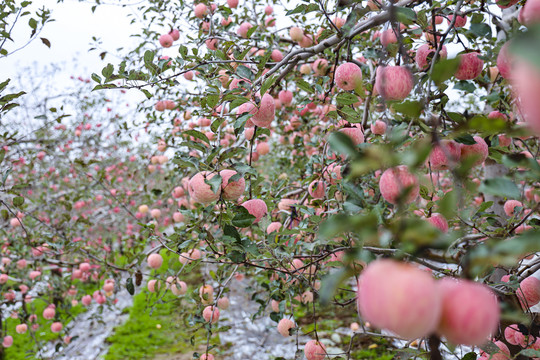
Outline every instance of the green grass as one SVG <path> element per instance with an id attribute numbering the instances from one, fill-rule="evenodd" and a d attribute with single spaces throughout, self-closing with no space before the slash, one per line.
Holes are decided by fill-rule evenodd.
<path id="1" fill-rule="evenodd" d="M 386 350 L 383 348 L 377 347 L 379 348 L 371 349 L 366 349 L 352 352 L 351 357 L 353 359 L 364 359 L 391 360 L 395 355 L 395 353 L 391 353 Z"/>
<path id="2" fill-rule="evenodd" d="M 175 335 L 178 329 L 178 325 L 172 317 L 179 305 L 170 295 L 165 295 L 163 303 L 155 304 L 151 309 L 147 307 L 147 292 L 142 292 L 135 296 L 133 307 L 129 309 L 129 318 L 127 322 L 116 328 L 114 334 L 106 340 L 112 344 L 105 358 L 106 360 L 127 359 L 151 359 L 160 349 L 172 347 L 175 342 Z"/>
<path id="3" fill-rule="evenodd" d="M 199 269 L 195 268 L 185 272 L 179 277 L 188 284 L 188 293 L 180 297 L 175 296 L 169 291 L 156 294 L 149 293 L 146 288 L 146 278 L 143 284 L 144 290 L 134 296 L 134 302 L 132 307 L 126 310 L 130 318 L 123 324 L 115 329 L 114 333 L 107 340 L 111 345 L 104 359 L 109 360 L 146 360 L 153 359 L 160 354 L 189 354 L 202 348 L 206 343 L 207 331 L 187 313 L 197 307 L 198 288 L 203 281 Z M 170 266 L 164 266 L 155 273 L 166 276 L 179 269 L 177 257 L 172 257 L 162 252 L 164 263 Z M 219 337 L 213 334 L 211 344 L 219 344 Z M 191 359 L 190 354 L 186 357 Z"/>

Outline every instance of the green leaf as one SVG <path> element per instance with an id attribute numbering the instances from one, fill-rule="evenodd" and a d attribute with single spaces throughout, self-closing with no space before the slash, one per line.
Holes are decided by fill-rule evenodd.
<path id="1" fill-rule="evenodd" d="M 483 193 L 492 195 L 505 197 L 509 199 L 517 199 L 520 197 L 520 193 L 519 189 L 515 183 L 508 179 L 504 178 L 493 178 L 491 179 L 485 179 L 479 187 L 479 191 Z"/>
<path id="2" fill-rule="evenodd" d="M 295 9 L 287 11 L 286 16 L 287 16 L 300 13 L 304 13 L 307 7 L 305 4 L 299 4 Z"/>
<path id="3" fill-rule="evenodd" d="M 357 96 L 351 93 L 345 92 L 340 94 L 336 97 L 336 101 L 338 105 L 344 105 L 342 106 L 351 105 L 357 103 L 359 100 Z"/>
<path id="4" fill-rule="evenodd" d="M 249 39 L 254 32 L 258 29 L 258 26 L 254 26 L 250 28 L 247 33 L 247 38 Z"/>
<path id="5" fill-rule="evenodd" d="M 236 70 L 237 73 L 242 77 L 250 80 L 250 82 L 253 78 L 253 72 L 247 67 L 243 65 L 239 65 Z"/>
<path id="6" fill-rule="evenodd" d="M 229 60 L 229 59 L 225 54 L 224 52 L 218 49 L 219 50 L 215 50 L 214 53 L 216 55 L 222 60 Z"/>
<path id="7" fill-rule="evenodd" d="M 441 199 L 437 201 L 439 209 L 438 211 L 447 219 L 453 218 L 457 213 L 457 206 L 458 200 L 457 191 L 453 190 L 446 193 Z"/>
<path id="8" fill-rule="evenodd" d="M 396 14 L 397 20 L 401 23 L 408 24 L 412 24 L 415 20 L 416 22 L 416 15 L 415 11 L 409 8 L 403 7 L 395 7 Z"/>
<path id="9" fill-rule="evenodd" d="M 471 119 L 467 122 L 467 128 L 475 130 L 484 134 L 498 134 L 507 128 L 508 124 L 504 119 L 498 118 L 490 119 L 483 115 L 476 115 Z"/>
<path id="10" fill-rule="evenodd" d="M 91 77 L 92 79 L 93 80 L 99 84 L 100 84 L 102 80 L 100 76 L 95 73 L 92 73 Z"/>
<path id="11" fill-rule="evenodd" d="M 477 358 L 477 354 L 474 352 L 470 352 L 466 354 L 465 355 L 462 359 L 463 360 L 476 360 Z"/>
<path id="12" fill-rule="evenodd" d="M 219 95 L 213 94 L 211 95 L 207 95 L 206 98 L 206 102 L 208 106 L 209 107 L 213 109 L 214 108 L 215 108 L 219 101 L 220 97 Z"/>
<path id="13" fill-rule="evenodd" d="M 361 18 L 370 11 L 369 7 L 365 6 L 367 7 L 355 7 L 354 9 L 348 16 L 345 23 L 341 29 L 342 33 L 345 34 L 349 34 L 350 32 L 354 27 L 357 23 L 359 18 Z"/>
<path id="14" fill-rule="evenodd" d="M 33 29 L 35 30 L 37 27 L 37 22 L 34 18 L 30 18 L 29 21 L 29 26 Z"/>
<path id="15" fill-rule="evenodd" d="M 245 48 L 244 51 L 237 56 L 234 57 L 238 60 L 243 60 L 245 57 L 249 52 L 251 48 L 249 46 Z"/>
<path id="16" fill-rule="evenodd" d="M 521 350 L 519 354 L 523 356 L 532 358 L 536 358 L 540 357 L 540 350 L 528 349 L 523 349 L 525 350 Z"/>
<path id="17" fill-rule="evenodd" d="M 530 175 L 533 176 L 540 176 L 540 165 L 536 160 L 532 158 L 528 158 L 528 157 L 521 153 L 513 153 L 515 154 L 502 155 L 501 163 L 509 168 L 517 168 L 515 167 L 527 168 L 533 170 Z"/>
<path id="18" fill-rule="evenodd" d="M 205 178 L 205 180 L 204 180 L 206 184 L 210 185 L 212 192 L 216 194 L 220 188 L 222 183 L 222 177 L 218 174 L 216 174 L 210 178 Z"/>
<path id="19" fill-rule="evenodd" d="M 23 205 L 24 203 L 24 198 L 20 196 L 18 196 L 13 199 L 13 205 L 17 207 L 19 207 Z"/>
<path id="20" fill-rule="evenodd" d="M 199 131 L 195 130 L 187 130 L 182 133 L 189 136 L 192 136 L 198 139 L 207 143 L 208 144 L 210 144 L 210 141 L 207 136 L 203 133 Z"/>
<path id="21" fill-rule="evenodd" d="M 531 46 L 531 44 L 536 44 L 540 43 L 540 25 L 536 24 L 534 25 L 528 26 L 528 30 L 524 33 L 519 33 L 519 35 L 514 37 L 511 42 L 509 48 L 509 53 L 526 61 L 533 65 L 540 71 L 540 52 L 538 46 Z"/>
<path id="22" fill-rule="evenodd" d="M 148 98 L 146 99 L 151 99 L 152 97 L 152 95 L 148 90 L 144 89 L 141 88 L 140 91 L 144 93 L 143 94 Z"/>
<path id="23" fill-rule="evenodd" d="M 241 116 L 236 120 L 234 124 L 235 134 L 237 134 L 238 135 L 243 129 L 248 119 L 252 117 L 252 116 L 253 115 L 245 113 L 247 114 Z"/>
<path id="24" fill-rule="evenodd" d="M 328 139 L 329 144 L 331 149 L 339 153 L 348 155 L 352 157 L 356 155 L 357 153 L 356 147 L 350 137 L 338 131 L 331 133 Z"/>
<path id="25" fill-rule="evenodd" d="M 416 359 L 420 357 L 421 355 L 421 351 L 411 348 L 405 348 L 395 352 L 395 354 L 392 358 L 392 360 L 408 360 L 412 358 Z"/>
<path id="26" fill-rule="evenodd" d="M 428 201 L 432 200 L 431 199 L 429 195 L 429 191 L 427 187 L 423 185 L 420 185 L 420 189 L 419 193 L 422 198 Z"/>
<path id="27" fill-rule="evenodd" d="M 180 45 L 178 50 L 180 55 L 185 59 L 188 55 L 188 48 L 186 46 L 182 45 Z"/>
<path id="28" fill-rule="evenodd" d="M 257 170 L 247 164 L 241 163 L 237 163 L 232 166 L 239 174 L 246 174 L 257 175 Z M 229 180 L 232 181 L 236 181 L 234 180 Z"/>
<path id="29" fill-rule="evenodd" d="M 476 86 L 472 82 L 463 80 L 461 80 L 454 85 L 454 89 L 459 90 L 466 91 L 464 92 L 470 93 L 474 92 L 476 90 Z"/>
<path id="30" fill-rule="evenodd" d="M 225 120 L 226 119 L 222 117 L 218 117 L 217 119 L 212 122 L 211 127 L 210 127 L 212 132 L 216 133 L 219 128 L 223 123 Z"/>
<path id="31" fill-rule="evenodd" d="M 118 87 L 114 84 L 110 84 L 110 83 L 108 84 L 96 85 L 92 90 L 92 91 L 96 90 L 107 89 L 113 89 Z"/>
<path id="32" fill-rule="evenodd" d="M 501 266 L 509 265 L 523 255 L 533 253 L 540 251 L 540 243 L 538 240 L 540 236 L 540 232 L 537 230 L 531 230 L 509 239 L 502 241 L 498 241 L 493 248 L 493 254 L 490 256 L 506 256 L 510 257 L 507 259 L 499 258 Z"/>
<path id="33" fill-rule="evenodd" d="M 229 236 L 239 241 L 241 240 L 241 236 L 237 230 L 234 226 L 229 225 L 225 224 L 227 225 L 224 225 L 223 230 L 224 235 Z"/>
<path id="34" fill-rule="evenodd" d="M 7 86 L 11 80 L 12 79 L 8 79 L 4 81 L 5 82 L 0 83 L 0 92 L 2 92 Z"/>
<path id="35" fill-rule="evenodd" d="M 343 107 L 339 109 L 337 109 L 337 111 L 338 115 L 347 121 L 351 123 L 359 123 L 362 121 L 362 117 L 357 111 L 350 107 Z"/>
<path id="36" fill-rule="evenodd" d="M 135 290 L 132 278 L 130 276 L 126 281 L 126 289 L 130 295 L 134 295 L 135 291 Z"/>
<path id="37" fill-rule="evenodd" d="M 0 104 L 4 104 L 13 100 L 21 96 L 26 94 L 26 92 L 22 91 L 21 92 L 12 94 L 9 94 L 2 97 L 0 97 Z"/>
<path id="38" fill-rule="evenodd" d="M 497 353 L 502 350 L 498 348 L 498 346 L 493 343 L 493 341 L 488 341 L 487 343 L 481 346 L 478 347 L 483 350 L 490 355 L 492 355 Z"/>
<path id="39" fill-rule="evenodd" d="M 472 145 L 476 144 L 476 142 L 473 137 L 473 136 L 469 134 L 467 134 L 456 137 L 454 140 L 459 143 L 467 145 Z"/>
<path id="40" fill-rule="evenodd" d="M 299 88 L 309 93 L 313 93 L 315 92 L 313 87 L 303 79 L 299 79 L 296 84 Z"/>
<path id="41" fill-rule="evenodd" d="M 243 228 L 251 226 L 256 218 L 252 215 L 249 213 L 247 209 L 241 206 L 237 206 L 235 209 L 236 214 L 235 215 L 232 220 L 232 224 L 237 227 Z"/>
<path id="42" fill-rule="evenodd" d="M 191 161 L 187 161 L 179 158 L 174 158 L 172 161 L 173 163 L 177 165 L 181 168 L 197 168 L 196 164 L 192 163 Z"/>
<path id="43" fill-rule="evenodd" d="M 392 104 L 392 108 L 398 112 L 408 116 L 411 117 L 418 117 L 421 113 L 423 108 L 421 103 L 418 101 L 404 101 L 402 102 L 397 102 L 399 103 Z"/>
<path id="44" fill-rule="evenodd" d="M 230 111 L 247 102 L 250 100 L 244 97 L 236 97 L 229 105 L 229 111 Z"/>
<path id="45" fill-rule="evenodd" d="M 459 58 L 447 59 L 440 59 L 440 56 L 434 67 L 433 71 L 431 75 L 431 78 L 437 86 L 441 85 L 445 81 L 449 79 L 453 76 L 457 69 L 459 65 Z"/>
<path id="46" fill-rule="evenodd" d="M 277 80 L 278 76 L 274 76 L 265 80 L 265 81 L 261 87 L 260 92 L 261 96 L 263 96 L 267 91 L 275 82 Z"/>
<path id="47" fill-rule="evenodd" d="M 270 58 L 273 51 L 267 50 L 264 55 L 262 59 L 261 59 L 257 65 L 257 69 L 260 71 L 263 69 Z"/>
<path id="48" fill-rule="evenodd" d="M 113 73 L 114 69 L 113 65 L 109 63 L 102 71 L 102 75 L 105 77 L 105 81 L 110 78 Z"/>
<path id="49" fill-rule="evenodd" d="M 494 203 L 493 201 L 486 201 L 488 202 L 483 202 L 478 209 L 476 213 L 479 213 L 484 212 L 491 207 Z"/>
<path id="50" fill-rule="evenodd" d="M 324 29 L 320 35 L 319 34 L 318 41 L 319 43 L 323 41 L 322 40 L 326 39 L 333 35 L 334 35 L 334 31 L 333 31 L 330 29 Z"/>
<path id="51" fill-rule="evenodd" d="M 152 63 L 153 60 L 155 56 L 155 53 L 153 51 L 149 50 L 147 50 L 146 52 L 145 50 L 144 56 L 143 58 L 145 63 Z"/>
<path id="52" fill-rule="evenodd" d="M 485 21 L 485 19 L 484 14 L 480 13 L 474 13 L 471 19 L 471 24 L 477 24 L 484 23 Z"/>
<path id="53" fill-rule="evenodd" d="M 468 33 L 471 34 L 475 37 L 491 37 L 491 28 L 488 24 L 484 23 L 471 23 Z"/>

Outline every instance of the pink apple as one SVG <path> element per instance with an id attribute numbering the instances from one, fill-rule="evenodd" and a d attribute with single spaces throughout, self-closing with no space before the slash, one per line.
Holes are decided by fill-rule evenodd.
<path id="1" fill-rule="evenodd" d="M 347 63 L 342 64 L 336 69 L 335 76 L 335 81 L 337 86 L 343 90 L 350 91 L 355 89 L 362 84 L 362 73 L 361 68 L 357 65 L 348 61 Z"/>
<path id="2" fill-rule="evenodd" d="M 283 105 L 287 105 L 286 106 L 291 104 L 293 99 L 293 94 L 291 91 L 285 90 L 281 90 L 278 95 L 279 99 L 282 103 Z"/>
<path id="3" fill-rule="evenodd" d="M 304 35 L 304 33 L 302 29 L 298 27 L 292 27 L 289 32 L 289 34 L 291 38 L 291 40 L 298 42 L 301 41 Z"/>
<path id="4" fill-rule="evenodd" d="M 357 300 L 360 314 L 375 327 L 388 330 L 405 339 L 411 340 L 429 335 L 437 328 L 441 312 L 441 297 L 435 281 L 430 274 L 410 264 L 388 259 L 380 259 L 372 262 L 362 272 L 358 282 Z"/>
<path id="5" fill-rule="evenodd" d="M 246 208 L 251 215 L 255 216 L 255 218 L 254 223 L 258 223 L 267 213 L 268 212 L 266 204 L 263 200 L 257 199 L 250 199 L 252 200 L 248 200 L 241 204 L 244 208 Z"/>
<path id="6" fill-rule="evenodd" d="M 237 34 L 243 38 L 247 38 L 248 31 L 253 27 L 253 25 L 247 22 L 243 22 L 239 27 L 237 30 Z"/>
<path id="7" fill-rule="evenodd" d="M 409 95 L 414 85 L 413 77 L 409 69 L 403 66 L 386 66 L 388 67 L 379 66 L 376 71 L 376 76 L 375 87 L 378 93 L 386 100 L 403 100 Z"/>
<path id="8" fill-rule="evenodd" d="M 199 18 L 203 18 L 204 16 L 208 14 L 209 10 L 207 6 L 201 2 L 194 7 L 194 13 L 195 17 Z"/>
<path id="9" fill-rule="evenodd" d="M 427 69 L 430 65 L 430 59 L 434 56 L 436 49 L 428 43 L 422 45 L 417 49 L 416 53 L 415 60 L 417 64 L 420 69 Z M 446 46 L 443 46 L 439 54 L 439 59 L 446 59 L 447 55 Z"/>
<path id="10" fill-rule="evenodd" d="M 245 181 L 244 177 L 240 177 L 238 180 L 230 182 L 229 179 L 238 173 L 234 170 L 229 169 L 225 169 L 220 172 L 222 179 L 222 195 L 223 199 L 228 200 L 236 200 L 242 196 L 245 190 Z"/>
<path id="11" fill-rule="evenodd" d="M 487 144 L 482 137 L 478 136 L 474 136 L 475 144 L 471 145 L 461 144 L 461 150 L 460 155 L 461 161 L 468 158 L 472 158 L 477 159 L 474 161 L 474 165 L 481 165 L 487 158 L 489 154 L 489 149 Z"/>
<path id="12" fill-rule="evenodd" d="M 483 68 L 484 61 L 478 57 L 481 54 L 477 52 L 472 52 L 470 53 L 466 53 L 459 56 L 459 65 L 457 70 L 455 74 L 455 77 L 460 80 L 472 80 L 479 76 Z"/>
<path id="13" fill-rule="evenodd" d="M 438 287 L 442 297 L 442 311 L 440 321 L 438 328 L 438 333 L 446 338 L 452 343 L 472 346 L 481 345 L 487 342 L 490 335 L 495 335 L 499 324 L 499 317 L 500 311 L 496 296 L 491 291 L 488 287 L 482 284 L 466 280 L 458 280 L 450 278 L 445 278 L 438 283 Z"/>
<path id="14" fill-rule="evenodd" d="M 160 45 L 166 48 L 167 48 L 171 47 L 174 41 L 172 36 L 168 34 L 162 34 L 159 39 Z"/>
<path id="15" fill-rule="evenodd" d="M 419 187 L 417 177 L 410 173 L 405 165 L 401 165 L 394 168 L 387 169 L 382 175 L 380 179 L 379 184 L 381 194 L 385 200 L 392 204 L 397 204 L 403 194 L 407 191 L 407 196 L 402 201 L 406 203 L 411 203 L 419 196 Z"/>
<path id="16" fill-rule="evenodd" d="M 220 186 L 215 193 L 212 188 L 205 181 L 213 178 L 217 174 L 204 171 L 193 176 L 189 182 L 188 187 L 188 191 L 193 200 L 198 203 L 207 204 L 214 201 L 218 200 L 221 193 L 221 188 Z"/>
<path id="17" fill-rule="evenodd" d="M 326 349 L 324 345 L 320 342 L 315 340 L 311 340 L 306 343 L 306 344 L 304 348 L 304 354 L 307 360 L 324 360 L 326 357 Z"/>
<path id="18" fill-rule="evenodd" d="M 439 145 L 434 146 L 430 154 L 428 159 L 428 163 L 431 167 L 431 169 L 436 171 L 449 169 L 454 163 L 454 165 L 460 160 L 461 154 L 461 148 L 460 144 L 452 140 L 441 140 Z"/>

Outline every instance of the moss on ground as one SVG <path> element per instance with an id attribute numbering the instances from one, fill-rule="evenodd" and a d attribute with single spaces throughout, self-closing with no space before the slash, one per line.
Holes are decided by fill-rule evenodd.
<path id="1" fill-rule="evenodd" d="M 126 310 L 129 314 L 128 320 L 123 324 L 115 329 L 113 334 L 107 340 L 111 345 L 104 360 L 145 360 L 159 358 L 168 358 L 167 354 L 172 356 L 176 359 L 184 359 L 180 354 L 186 354 L 186 359 L 191 359 L 194 351 L 204 352 L 206 342 L 207 332 L 203 324 L 193 317 L 187 315 L 193 308 L 198 306 L 198 288 L 202 282 L 202 277 L 197 267 L 183 272 L 180 278 L 188 284 L 188 293 L 180 297 L 175 296 L 169 291 L 161 292 L 157 294 L 150 293 L 145 287 L 139 294 L 134 296 L 134 302 L 132 307 Z M 163 253 L 165 267 L 153 273 L 167 276 L 178 271 L 177 259 Z M 213 335 L 210 344 L 219 344 L 219 336 Z M 146 281 L 142 286 L 146 287 Z"/>
<path id="2" fill-rule="evenodd" d="M 351 357 L 353 359 L 366 359 L 389 360 L 393 358 L 394 358 L 395 354 L 393 353 L 388 352 L 388 350 L 383 348 L 377 347 L 379 348 L 371 349 L 366 349 L 352 352 Z"/>
<path id="3" fill-rule="evenodd" d="M 170 349 L 175 348 L 177 343 L 176 334 L 184 324 L 178 323 L 174 314 L 179 305 L 177 301 L 166 295 L 161 303 L 156 303 L 151 309 L 147 307 L 147 294 L 142 292 L 135 296 L 133 306 L 129 310 L 129 319 L 122 325 L 116 328 L 114 334 L 107 339 L 111 346 L 105 358 L 106 360 L 127 359 L 152 359 L 154 354 L 158 353 L 163 349 Z"/>

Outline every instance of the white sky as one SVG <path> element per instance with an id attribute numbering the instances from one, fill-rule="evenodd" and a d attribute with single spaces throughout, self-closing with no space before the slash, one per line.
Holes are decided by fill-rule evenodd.
<path id="1" fill-rule="evenodd" d="M 51 43 L 51 49 L 47 48 L 39 39 L 35 40 L 27 47 L 14 54 L 0 60 L 0 67 L 2 71 L 2 77 L 13 77 L 19 70 L 36 62 L 40 65 L 51 64 L 63 64 L 67 77 L 71 75 L 89 77 L 92 72 L 100 73 L 104 65 L 98 55 L 101 51 L 88 52 L 93 35 L 103 40 L 103 48 L 112 51 L 120 47 L 132 44 L 136 41 L 129 36 L 136 32 L 135 25 L 130 25 L 129 8 L 123 8 L 119 6 L 105 5 L 98 6 L 93 15 L 91 11 L 92 3 L 88 3 L 71 0 L 58 4 L 56 0 L 35 0 L 32 9 L 46 7 L 52 10 L 52 18 L 56 20 L 47 24 L 39 37 L 47 38 Z M 24 17 L 14 28 L 13 35 L 16 44 L 22 44 L 26 42 L 30 34 L 30 29 L 28 25 L 28 17 Z M 117 59 L 109 55 L 104 59 L 112 63 L 118 63 Z M 14 49 L 13 44 L 7 46 L 8 51 Z"/>

